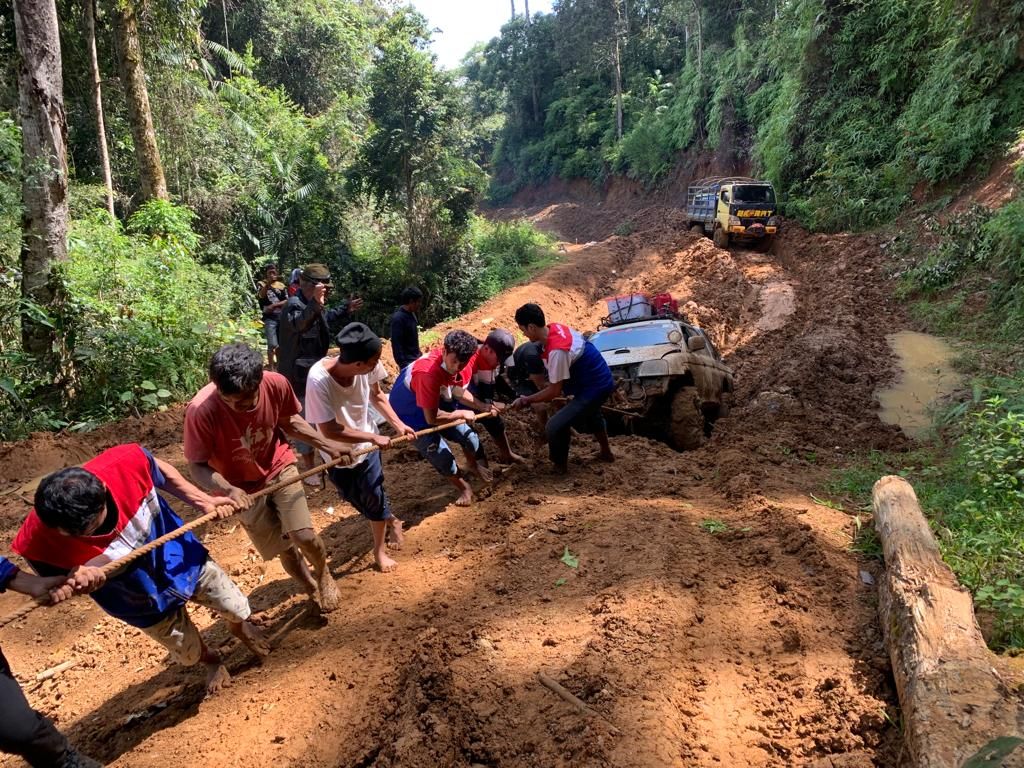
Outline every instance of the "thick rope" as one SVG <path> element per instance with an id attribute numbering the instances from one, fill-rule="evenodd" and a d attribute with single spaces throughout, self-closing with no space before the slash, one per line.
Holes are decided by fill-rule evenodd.
<path id="1" fill-rule="evenodd" d="M 102 572 L 108 576 L 166 543 L 183 535 L 215 519 L 224 519 L 219 512 L 214 511 L 203 515 L 164 535 L 134 550 L 130 553 L 101 567 Z M 339 465 L 347 460 L 381 450 L 377 445 L 371 445 L 298 474 L 295 478 L 275 483 L 249 495 L 253 500 L 273 494 L 285 487 Z M 27 602 L 17 610 L 0 619 L 0 629 L 22 618 L 39 607 L 51 605 L 48 595 Z M 415 432 L 414 436 L 404 435 L 392 439 L 389 448 L 409 442 L 417 438 L 467 423 L 464 419 L 460 419 Z M 477 414 L 477 420 L 492 417 L 490 413 Z M 235 514 L 243 510 L 236 510 Z"/>

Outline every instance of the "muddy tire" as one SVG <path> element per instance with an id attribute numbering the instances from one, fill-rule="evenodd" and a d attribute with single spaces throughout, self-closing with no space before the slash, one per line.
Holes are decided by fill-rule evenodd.
<path id="1" fill-rule="evenodd" d="M 713 234 L 713 241 L 716 246 L 721 249 L 727 249 L 729 244 L 729 234 L 720 227 L 716 227 Z"/>
<path id="2" fill-rule="evenodd" d="M 697 234 L 703 236 L 705 235 L 705 230 L 703 224 L 698 223 L 690 224 L 689 231 L 692 233 Z"/>
<path id="3" fill-rule="evenodd" d="M 702 446 L 705 441 L 705 419 L 701 408 L 699 396 L 695 387 L 682 387 L 673 397 L 670 407 L 668 430 L 668 443 L 678 451 L 694 450 Z"/>

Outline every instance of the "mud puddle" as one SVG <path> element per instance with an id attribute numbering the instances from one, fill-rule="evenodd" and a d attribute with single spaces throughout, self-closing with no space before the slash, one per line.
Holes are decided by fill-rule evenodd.
<path id="1" fill-rule="evenodd" d="M 880 418 L 884 423 L 898 425 L 909 437 L 922 438 L 933 423 L 928 408 L 939 399 L 950 394 L 959 386 L 961 378 L 953 368 L 952 361 L 955 351 L 948 342 L 938 337 L 913 331 L 902 331 L 886 337 L 898 359 L 902 375 L 893 386 L 877 393 L 877 398 L 881 406 Z"/>

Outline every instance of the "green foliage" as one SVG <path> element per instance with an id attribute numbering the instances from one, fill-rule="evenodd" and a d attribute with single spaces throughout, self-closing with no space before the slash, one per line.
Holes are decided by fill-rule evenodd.
<path id="1" fill-rule="evenodd" d="M 819 229 L 862 228 L 892 219 L 911 202 L 911 192 L 958 177 L 1010 137 L 1024 121 L 1024 69 L 1018 54 L 1024 28 L 1024 1 L 1010 0 L 986 4 L 920 0 L 828 4 L 820 0 L 721 2 L 630 3 L 622 62 L 626 129 L 620 141 L 614 131 L 614 59 L 609 48 L 616 26 L 611 3 L 578 0 L 561 4 L 526 31 L 522 24 L 508 24 L 466 72 L 478 87 L 494 95 L 474 102 L 484 115 L 503 108 L 507 118 L 492 157 L 496 180 L 491 197 L 509 196 L 516 188 L 555 176 L 603 179 L 610 172 L 622 172 L 649 185 L 664 179 L 683 152 L 715 152 L 720 165 L 750 166 L 776 183 L 786 212 Z"/>

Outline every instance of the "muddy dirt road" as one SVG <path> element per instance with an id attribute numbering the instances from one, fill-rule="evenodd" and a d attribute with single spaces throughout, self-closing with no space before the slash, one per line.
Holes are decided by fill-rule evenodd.
<path id="1" fill-rule="evenodd" d="M 890 376 L 891 360 L 884 336 L 902 322 L 880 269 L 882 254 L 872 238 L 786 233 L 773 255 L 718 250 L 707 240 L 688 234 L 677 211 L 653 207 L 628 213 L 632 235 L 608 236 L 624 217 L 553 205 L 527 212 L 568 240 L 561 263 L 452 324 L 481 334 L 491 326 L 513 327 L 513 310 L 527 299 L 541 303 L 551 319 L 593 329 L 603 313 L 600 297 L 635 289 L 674 292 L 692 318 L 707 329 L 737 371 L 733 407 L 705 449 L 685 455 L 632 435 L 614 438 L 615 464 L 597 463 L 589 440 L 575 440 L 569 478 L 551 476 L 542 453 L 504 474 L 485 498 L 469 509 L 455 508 L 450 490 L 408 449 L 387 457 L 385 474 L 396 513 L 408 521 L 409 534 L 395 575 L 372 572 L 368 529 L 352 510 L 327 491 L 311 495 L 315 521 L 325 532 L 344 605 L 321 619 L 294 593 L 279 567 L 261 565 L 231 520 L 211 526 L 204 538 L 216 558 L 246 588 L 278 637 L 275 653 L 260 668 L 204 608 L 194 614 L 228 652 L 235 683 L 226 693 L 204 701 L 201 673 L 167 665 L 163 652 L 139 633 L 104 617 L 88 600 L 33 615 L 0 638 L 33 703 L 51 715 L 84 749 L 117 766 L 207 765 L 212 766 L 665 766 L 895 766 L 899 750 L 894 697 L 875 616 L 874 593 L 859 573 L 874 568 L 850 551 L 852 517 L 812 501 L 828 470 L 856 450 L 899 447 L 904 438 L 874 415 L 873 390 Z M 174 411 L 76 436 L 42 437 L 0 450 L 0 511 L 6 544 L 26 511 L 18 484 L 121 440 L 138 440 L 180 467 L 180 410 Z M 537 682 L 542 670 L 593 707 L 597 716 L 581 715 Z M 79 664 L 51 681 L 35 684 L 35 673 L 70 658 Z M 513 425 L 513 437 L 523 451 L 530 445 L 525 425 Z M 561 561 L 566 548 L 579 559 L 575 569 Z M 18 599 L 5 595 L 0 610 L 8 611 Z"/>

